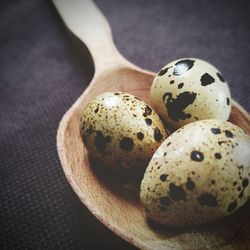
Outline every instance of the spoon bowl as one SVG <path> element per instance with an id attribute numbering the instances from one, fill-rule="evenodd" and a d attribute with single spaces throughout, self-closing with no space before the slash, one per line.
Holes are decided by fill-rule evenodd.
<path id="1" fill-rule="evenodd" d="M 177 229 L 159 225 L 147 220 L 143 209 L 139 201 L 139 195 L 140 177 L 116 173 L 101 167 L 99 163 L 89 159 L 87 151 L 82 142 L 79 130 L 80 115 L 83 108 L 99 94 L 111 91 L 121 91 L 133 94 L 150 104 L 149 99 L 150 87 L 155 74 L 149 71 L 143 70 L 129 62 L 120 55 L 113 43 L 110 28 L 105 18 L 91 1 L 80 1 L 54 0 L 54 4 L 69 30 L 84 43 L 90 51 L 95 65 L 95 73 L 93 79 L 88 87 L 63 117 L 60 123 L 57 136 L 57 147 L 60 160 L 67 179 L 82 202 L 102 223 L 115 233 L 132 244 L 143 249 L 219 249 L 246 249 L 250 242 L 250 217 L 248 212 L 250 208 L 250 201 L 233 214 L 222 220 L 198 227 Z M 249 114 L 233 100 L 230 121 L 243 128 L 246 132 L 250 134 L 250 121 Z"/>

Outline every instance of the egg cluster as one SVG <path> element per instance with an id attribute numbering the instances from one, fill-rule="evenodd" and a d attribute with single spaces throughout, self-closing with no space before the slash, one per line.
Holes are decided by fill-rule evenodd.
<path id="1" fill-rule="evenodd" d="M 221 73 L 212 65 L 204 61 L 193 58 L 184 58 L 170 63 L 161 69 L 154 79 L 150 92 L 151 107 L 137 97 L 127 93 L 117 92 L 103 93 L 90 102 L 82 111 L 80 121 L 80 133 L 84 144 L 90 156 L 102 162 L 105 166 L 115 169 L 124 169 L 133 171 L 142 170 L 144 174 L 140 190 L 140 199 L 145 209 L 147 217 L 158 223 L 179 227 L 196 225 L 219 219 L 234 212 L 250 198 L 250 137 L 241 128 L 227 121 L 231 110 L 231 97 L 229 88 Z M 172 128 L 174 132 L 169 137 L 164 125 Z"/>

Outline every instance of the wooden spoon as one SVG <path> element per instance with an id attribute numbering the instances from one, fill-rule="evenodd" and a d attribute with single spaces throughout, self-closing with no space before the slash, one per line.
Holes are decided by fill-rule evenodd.
<path id="1" fill-rule="evenodd" d="M 80 138 L 79 127 L 80 113 L 87 103 L 101 93 L 109 91 L 122 91 L 131 93 L 149 103 L 149 90 L 155 74 L 137 67 L 123 58 L 114 45 L 110 28 L 105 18 L 99 11 L 93 2 L 84 0 L 53 0 L 56 7 L 68 29 L 86 45 L 92 55 L 95 67 L 95 73 L 92 81 L 85 91 L 63 117 L 58 130 L 57 141 L 58 152 L 62 166 L 66 176 L 72 187 L 81 200 L 96 217 L 112 231 L 135 246 L 145 249 L 204 249 L 208 248 L 239 249 L 246 249 L 250 244 L 249 234 L 250 230 L 249 215 L 249 202 L 235 213 L 224 220 L 200 227 L 184 229 L 176 229 L 155 225 L 154 223 L 148 222 L 139 201 L 138 189 L 139 183 L 135 186 L 128 182 L 126 178 L 122 178 L 107 171 L 103 171 L 90 164 L 87 153 Z M 250 133 L 249 124 L 250 118 L 246 111 L 234 101 L 230 118 L 231 121 Z"/>

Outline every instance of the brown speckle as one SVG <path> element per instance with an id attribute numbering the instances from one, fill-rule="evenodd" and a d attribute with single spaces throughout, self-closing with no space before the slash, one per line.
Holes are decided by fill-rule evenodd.
<path id="1" fill-rule="evenodd" d="M 213 178 L 210 183 L 211 183 L 213 186 L 216 182 Z"/>
<path id="2" fill-rule="evenodd" d="M 228 130 L 225 130 L 225 133 L 226 137 L 231 138 L 235 137 L 234 136 L 232 132 Z"/>
<path id="3" fill-rule="evenodd" d="M 238 197 L 241 198 L 242 198 L 244 193 L 244 188 L 240 193 Z"/>
<path id="4" fill-rule="evenodd" d="M 227 211 L 230 213 L 234 210 L 235 210 L 235 209 L 237 206 L 237 202 L 235 201 L 231 203 L 228 205 Z"/>
<path id="5" fill-rule="evenodd" d="M 198 201 L 201 205 L 205 205 L 213 207 L 216 207 L 218 204 L 216 199 L 212 194 L 208 193 L 206 193 L 202 194 L 200 197 L 199 195 Z"/>
<path id="6" fill-rule="evenodd" d="M 139 132 L 137 133 L 137 137 L 141 142 L 143 140 L 144 136 L 145 135 L 141 132 Z"/>
<path id="7" fill-rule="evenodd" d="M 195 188 L 195 184 L 190 177 L 189 179 L 188 177 L 186 184 L 185 184 L 187 189 L 189 190 L 193 190 Z"/>
<path id="8" fill-rule="evenodd" d="M 152 111 L 152 110 L 148 105 L 147 107 L 146 105 L 145 110 L 143 114 L 144 117 L 148 117 L 146 116 L 151 115 Z"/>
<path id="9" fill-rule="evenodd" d="M 158 142 L 162 141 L 163 137 L 163 136 L 159 129 L 157 128 L 155 128 L 154 131 L 154 137 L 155 141 L 159 141 Z"/>
<path id="10" fill-rule="evenodd" d="M 178 83 L 178 89 L 181 89 L 184 85 L 184 83 L 180 83 L 179 85 Z"/>
<path id="11" fill-rule="evenodd" d="M 150 118 L 146 118 L 145 121 L 148 126 L 150 126 L 152 124 L 152 120 Z"/>
<path id="12" fill-rule="evenodd" d="M 193 161 L 198 161 L 199 162 L 203 161 L 204 157 L 202 152 L 194 150 L 195 151 L 192 151 L 190 156 Z"/>
<path id="13" fill-rule="evenodd" d="M 125 151 L 129 151 L 133 150 L 134 143 L 132 139 L 128 137 L 124 137 L 120 142 L 120 147 Z"/>
<path id="14" fill-rule="evenodd" d="M 169 198 L 170 197 L 165 196 L 160 198 L 159 199 L 161 205 L 165 205 L 166 206 L 170 204 L 171 202 Z"/>
<path id="15" fill-rule="evenodd" d="M 245 177 L 242 181 L 242 187 L 245 188 L 248 186 L 249 182 L 250 181 L 246 178 Z"/>
<path id="16" fill-rule="evenodd" d="M 221 159 L 222 157 L 220 153 L 215 153 L 215 158 L 217 159 Z"/>
<path id="17" fill-rule="evenodd" d="M 160 180 L 164 182 L 167 180 L 168 175 L 167 174 L 163 174 L 161 175 L 160 176 Z"/>
<path id="18" fill-rule="evenodd" d="M 173 201 L 186 200 L 186 194 L 182 187 L 181 186 L 177 186 L 173 183 L 170 183 L 169 188 L 170 195 L 171 199 L 175 200 Z"/>
<path id="19" fill-rule="evenodd" d="M 220 128 L 212 128 L 211 131 L 213 134 L 220 134 L 221 132 Z"/>

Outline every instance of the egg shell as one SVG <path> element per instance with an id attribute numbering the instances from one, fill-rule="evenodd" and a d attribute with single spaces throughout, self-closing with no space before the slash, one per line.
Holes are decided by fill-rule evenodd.
<path id="1" fill-rule="evenodd" d="M 80 133 L 85 146 L 90 156 L 100 161 L 105 165 L 114 168 L 132 169 L 145 170 L 152 156 L 156 150 L 168 135 L 160 118 L 145 102 L 130 94 L 119 92 L 114 93 L 109 92 L 100 95 L 93 100 L 86 106 L 82 112 L 80 122 Z"/>
<path id="2" fill-rule="evenodd" d="M 250 172 L 250 138 L 242 129 L 231 123 L 213 119 L 195 122 L 182 127 L 167 138 L 155 153 L 147 168 L 143 179 L 141 185 L 140 195 L 141 201 L 144 206 L 148 217 L 159 223 L 177 227 L 184 226 L 191 226 L 205 223 L 219 219 L 234 212 L 249 199 L 250 190 L 249 186 Z"/>
<path id="3" fill-rule="evenodd" d="M 220 119 L 225 121 L 228 119 L 231 109 L 231 97 L 229 88 L 227 83 L 217 68 L 205 61 L 195 58 L 185 58 L 176 60 L 166 65 L 157 75 L 154 79 L 150 92 L 150 97 L 151 105 L 166 123 L 170 124 L 173 128 L 177 128 L 194 121 L 206 119 Z"/>

